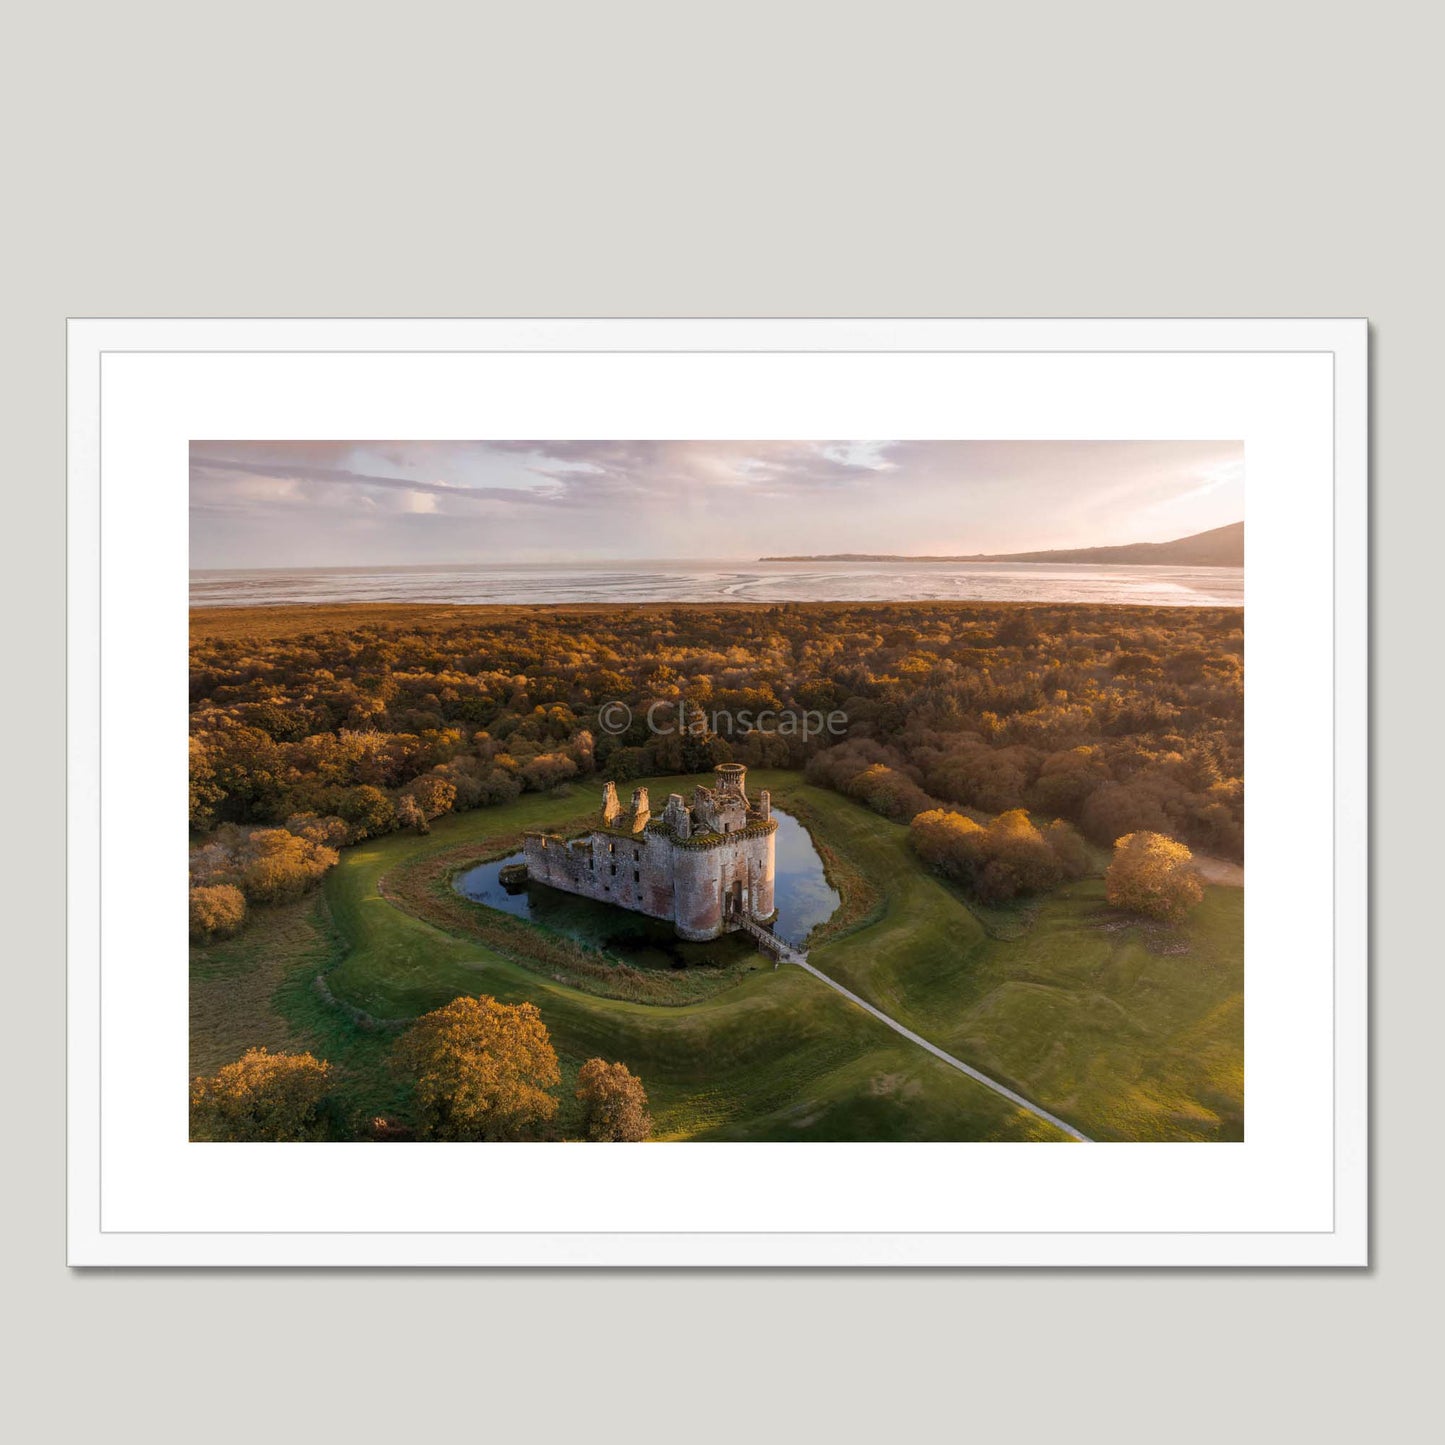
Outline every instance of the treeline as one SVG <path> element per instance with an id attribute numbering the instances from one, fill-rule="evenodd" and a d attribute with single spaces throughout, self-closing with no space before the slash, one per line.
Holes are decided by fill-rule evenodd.
<path id="1" fill-rule="evenodd" d="M 919 603 L 492 609 L 389 624 L 384 616 L 339 630 L 265 638 L 198 635 L 191 652 L 191 825 L 203 845 L 218 844 L 206 885 L 247 888 L 256 828 L 281 829 L 326 849 L 406 826 L 423 828 L 439 814 L 511 800 L 595 771 L 617 780 L 707 769 L 719 761 L 808 769 L 809 776 L 903 822 L 941 803 L 993 815 L 1021 809 L 1068 820 L 1100 844 L 1145 829 L 1236 858 L 1242 850 L 1243 629 L 1240 609 Z M 844 713 L 845 736 L 728 729 L 729 714 Z M 689 729 L 658 735 L 647 728 L 647 706 L 658 699 L 688 703 Z M 599 730 L 598 709 L 611 700 L 629 704 L 634 722 L 620 737 Z"/>

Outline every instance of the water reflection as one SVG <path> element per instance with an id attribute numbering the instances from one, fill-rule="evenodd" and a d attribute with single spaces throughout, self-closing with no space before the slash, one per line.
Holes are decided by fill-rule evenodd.
<path id="1" fill-rule="evenodd" d="M 736 934 L 695 944 L 679 939 L 670 923 L 530 882 L 513 892 L 501 883 L 501 870 L 524 860 L 520 852 L 479 865 L 455 878 L 454 887 L 468 899 L 577 939 L 638 967 L 725 966 L 752 951 L 751 940 Z M 778 912 L 773 931 L 790 943 L 801 944 L 811 930 L 831 916 L 841 900 L 826 878 L 823 864 L 805 827 L 776 805 L 771 812 L 779 823 L 775 838 L 776 863 L 774 901 Z"/>

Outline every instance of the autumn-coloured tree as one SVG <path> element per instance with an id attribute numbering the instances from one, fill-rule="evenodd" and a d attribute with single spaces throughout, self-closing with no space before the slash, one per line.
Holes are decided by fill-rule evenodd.
<path id="1" fill-rule="evenodd" d="M 198 738 L 192 737 L 189 741 L 189 818 L 192 828 L 205 828 L 214 821 L 216 807 L 226 799 L 226 789 L 216 782 L 214 769 L 208 751 Z"/>
<path id="2" fill-rule="evenodd" d="M 930 800 L 920 787 L 902 771 L 877 762 L 845 782 L 843 791 L 865 803 L 868 807 L 884 816 L 903 821 L 909 820 L 928 805 Z"/>
<path id="3" fill-rule="evenodd" d="M 194 1079 L 191 1092 L 191 1136 L 195 1140 L 269 1142 L 297 1141 L 321 1137 L 320 1109 L 327 1095 L 330 1065 L 309 1054 L 272 1053 L 263 1047 L 247 1051 L 239 1060 L 223 1067 L 213 1076 Z"/>
<path id="4" fill-rule="evenodd" d="M 246 899 L 240 889 L 228 884 L 192 887 L 189 896 L 190 936 L 194 941 L 203 943 L 235 934 L 244 924 L 246 913 Z"/>
<path id="5" fill-rule="evenodd" d="M 241 890 L 252 903 L 273 903 L 298 898 L 314 885 L 339 859 L 336 849 L 283 828 L 242 829 L 226 824 L 205 844 L 192 852 L 190 863 L 192 885 L 230 884 Z"/>
<path id="6" fill-rule="evenodd" d="M 910 843 L 918 857 L 938 872 L 965 884 L 985 902 L 1001 902 L 1019 894 L 1043 891 L 1057 886 L 1066 878 L 1080 877 L 1088 869 L 1088 850 L 1073 828 L 1059 820 L 1041 831 L 1022 809 L 1009 810 L 983 824 L 955 811 L 934 808 L 917 814 L 910 825 Z"/>
<path id="7" fill-rule="evenodd" d="M 909 832 L 911 846 L 924 863 L 949 877 L 960 880 L 969 878 L 983 864 L 985 835 L 982 825 L 966 815 L 947 809 L 933 809 L 919 813 L 913 818 Z"/>
<path id="8" fill-rule="evenodd" d="M 430 832 L 429 824 L 426 813 L 413 795 L 405 794 L 398 799 L 396 807 L 396 820 L 399 826 L 413 829 L 416 833 L 424 835 Z"/>
<path id="9" fill-rule="evenodd" d="M 1091 795 L 1081 809 L 1081 823 L 1085 833 L 1099 843 L 1107 845 L 1132 832 L 1158 832 L 1169 824 L 1160 801 L 1162 786 L 1137 781 L 1126 783 L 1105 783 Z"/>
<path id="10" fill-rule="evenodd" d="M 1062 869 L 1046 837 L 1032 822 L 1023 809 L 1010 809 L 991 820 L 986 829 L 986 849 L 990 858 L 983 877 L 988 878 L 990 867 L 1005 871 L 999 876 L 1006 877 L 1007 884 L 988 891 L 993 898 L 1005 898 L 1019 892 L 1036 892 L 1056 887 L 1062 879 Z"/>
<path id="11" fill-rule="evenodd" d="M 357 841 L 389 832 L 396 824 L 395 808 L 390 799 L 380 788 L 370 785 L 360 785 L 351 788 L 335 789 L 327 799 L 336 813 L 347 822 L 353 840 Z"/>
<path id="12" fill-rule="evenodd" d="M 563 752 L 552 752 L 538 755 L 520 769 L 520 775 L 525 787 L 532 791 L 546 791 L 578 773 L 578 764 Z"/>
<path id="13" fill-rule="evenodd" d="M 1107 897 L 1110 904 L 1129 911 L 1175 923 L 1182 922 L 1188 912 L 1202 900 L 1203 890 L 1198 873 L 1190 866 L 1192 853 L 1185 845 L 1157 833 L 1136 832 L 1117 839 L 1114 858 L 1105 875 Z"/>
<path id="14" fill-rule="evenodd" d="M 561 1082 L 557 1058 L 537 1008 L 533 1004 L 505 1005 L 486 995 L 458 997 L 449 1004 L 423 1016 L 397 1042 L 393 1056 L 396 1067 L 414 1081 L 413 1108 L 423 1132 L 433 1138 L 450 1140 L 509 1139 L 525 1138 L 553 1119 L 559 1105 L 549 1090 Z"/>
<path id="15" fill-rule="evenodd" d="M 1089 872 L 1091 864 L 1089 851 L 1083 839 L 1071 825 L 1061 819 L 1054 819 L 1042 833 L 1065 879 L 1080 878 Z"/>
<path id="16" fill-rule="evenodd" d="M 299 838 L 334 850 L 346 845 L 352 840 L 351 828 L 343 817 L 332 815 L 320 815 L 308 812 L 290 815 L 285 821 L 285 829 Z"/>
<path id="17" fill-rule="evenodd" d="M 622 1063 L 608 1063 L 598 1057 L 587 1061 L 579 1071 L 575 1096 L 582 1106 L 584 1132 L 588 1139 L 596 1141 L 632 1142 L 648 1139 L 652 1128 L 652 1120 L 647 1108 L 647 1097 L 641 1080 Z"/>
<path id="18" fill-rule="evenodd" d="M 454 805 L 457 795 L 456 785 L 436 773 L 429 773 L 418 778 L 408 785 L 405 796 L 412 800 L 428 822 L 450 811 Z"/>

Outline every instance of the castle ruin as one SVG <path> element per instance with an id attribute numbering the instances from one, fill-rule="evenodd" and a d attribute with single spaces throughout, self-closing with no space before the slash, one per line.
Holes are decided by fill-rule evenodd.
<path id="1" fill-rule="evenodd" d="M 690 803 L 672 793 L 660 815 L 651 814 L 647 788 L 634 789 L 628 810 L 620 806 L 614 782 L 605 783 L 600 826 L 584 837 L 570 840 L 541 832 L 524 835 L 525 867 L 529 880 L 672 922 L 681 938 L 697 941 L 774 919 L 775 832 L 777 828 L 766 789 L 752 802 L 747 798 L 744 765 L 728 763 L 715 767 L 715 787 L 696 786 Z"/>

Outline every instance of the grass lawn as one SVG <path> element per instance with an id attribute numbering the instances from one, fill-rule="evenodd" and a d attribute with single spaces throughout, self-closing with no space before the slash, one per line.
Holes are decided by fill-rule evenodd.
<path id="1" fill-rule="evenodd" d="M 645 1080 L 660 1138 L 996 1140 L 1058 1138 L 1058 1133 L 907 1042 L 801 971 L 752 959 L 700 986 L 678 984 L 665 1002 L 643 1002 L 557 952 L 517 953 L 512 934 L 469 926 L 465 911 L 408 911 L 405 891 L 389 886 L 441 855 L 483 858 L 524 827 L 561 827 L 593 807 L 601 787 L 576 788 L 568 799 L 539 796 L 441 820 L 429 836 L 395 835 L 346 850 L 320 896 L 283 909 L 259 910 L 239 939 L 192 952 L 192 1068 L 211 1070 L 253 1044 L 310 1049 L 337 1066 L 352 1113 L 405 1115 L 405 1098 L 385 1067 L 391 1032 L 361 1027 L 314 989 L 318 972 L 342 1003 L 382 1020 L 404 1020 L 468 991 L 538 1004 L 569 1077 L 588 1056 L 622 1060 Z M 1242 1135 L 1242 891 L 1211 887 L 1194 919 L 1180 930 L 1126 923 L 1103 905 L 1101 882 L 1087 879 L 1014 915 L 1008 928 L 980 922 L 962 897 L 920 870 L 906 847 L 906 830 L 792 774 L 757 770 L 748 781 L 797 811 L 866 895 L 838 931 L 812 948 L 811 962 L 920 1033 L 1101 1139 L 1228 1139 Z M 693 779 L 645 779 L 654 796 L 687 789 Z"/>
<path id="2" fill-rule="evenodd" d="M 1088 878 L 1018 907 L 1003 925 L 997 908 L 978 916 L 957 892 L 919 869 L 907 846 L 907 830 L 830 795 L 827 817 L 830 836 L 849 853 L 870 859 L 870 875 L 885 894 L 884 914 L 868 928 L 815 949 L 809 961 L 929 1040 L 999 1079 L 1099 1140 L 1239 1139 L 1243 1137 L 1243 889 L 1208 886 L 1202 904 L 1182 928 L 1128 920 L 1105 904 L 1102 878 Z"/>

